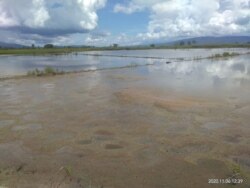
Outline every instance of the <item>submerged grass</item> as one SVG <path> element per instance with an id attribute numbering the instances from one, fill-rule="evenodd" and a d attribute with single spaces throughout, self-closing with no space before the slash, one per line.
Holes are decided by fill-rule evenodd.
<path id="1" fill-rule="evenodd" d="M 42 70 L 36 69 L 32 71 L 28 71 L 27 74 L 27 76 L 38 76 L 36 77 L 43 76 L 48 76 L 61 75 L 65 73 L 64 71 L 60 71 L 49 66 L 46 67 Z"/>
<path id="2" fill-rule="evenodd" d="M 241 54 L 233 52 L 229 53 L 231 52 L 225 52 L 221 54 L 215 54 L 209 57 L 210 58 L 212 59 L 217 58 L 224 58 L 237 56 L 241 55 Z"/>
<path id="3" fill-rule="evenodd" d="M 46 67 L 42 70 L 37 69 L 30 71 L 27 72 L 26 76 L 31 77 L 35 77 L 52 76 L 68 74 L 78 73 L 85 72 L 91 72 L 95 71 L 110 70 L 118 69 L 129 68 L 135 68 L 141 66 L 149 66 L 154 64 L 148 64 L 140 65 L 135 63 L 131 63 L 131 64 L 125 66 L 119 67 L 101 68 L 92 70 L 86 69 L 88 70 L 71 71 L 70 72 L 60 71 L 58 69 L 54 69 L 53 67 L 48 66 Z M 21 77 L 23 77 L 22 75 Z"/>
<path id="4" fill-rule="evenodd" d="M 0 77 L 0 81 L 15 79 L 21 79 L 31 77 L 44 77 L 48 76 L 65 75 L 74 74 L 88 72 L 104 71 L 113 70 L 124 69 L 140 67 L 149 66 L 153 66 L 154 64 L 155 63 L 140 64 L 132 63 L 130 64 L 125 66 L 117 67 L 102 68 L 94 69 L 76 70 L 74 71 L 60 71 L 51 67 L 46 67 L 42 70 L 37 69 L 30 71 L 28 71 L 26 75 L 21 75 L 5 77 Z"/>

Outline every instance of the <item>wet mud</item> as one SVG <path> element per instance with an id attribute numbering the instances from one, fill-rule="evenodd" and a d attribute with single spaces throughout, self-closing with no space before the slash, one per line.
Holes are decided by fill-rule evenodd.
<path id="1" fill-rule="evenodd" d="M 170 86 L 153 84 L 149 81 L 155 78 L 155 74 L 140 74 L 138 69 L 130 69 L 128 70 L 114 70 L 44 78 L 35 78 L 1 81 L 0 91 L 0 187 L 59 187 L 126 188 L 130 187 L 141 188 L 211 188 L 227 188 L 234 187 L 245 188 L 250 186 L 250 137 L 250 116 L 250 98 L 240 93 L 228 99 L 226 93 L 222 99 L 220 95 L 211 95 L 206 93 L 190 92 L 184 93 L 174 89 Z M 228 184 L 208 184 L 209 179 L 226 179 L 236 174 L 245 181 L 241 184 L 234 185 Z"/>

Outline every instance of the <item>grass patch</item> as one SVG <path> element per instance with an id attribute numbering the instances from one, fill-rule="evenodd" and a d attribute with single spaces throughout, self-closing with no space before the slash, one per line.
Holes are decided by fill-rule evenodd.
<path id="1" fill-rule="evenodd" d="M 27 74 L 27 76 L 34 76 L 38 77 L 43 76 L 50 76 L 61 75 L 65 73 L 64 71 L 60 71 L 49 66 L 46 67 L 42 70 L 36 69 L 32 71 L 28 71 Z"/>
<path id="2" fill-rule="evenodd" d="M 236 164 L 232 164 L 231 168 L 234 175 L 235 174 L 242 174 L 242 171 L 240 165 Z"/>
<path id="3" fill-rule="evenodd" d="M 35 49 L 0 49 L 0 55 L 65 55 L 69 54 L 78 55 L 78 52 L 84 51 L 88 51 L 91 49 L 85 48 L 56 48 L 48 49 L 42 48 L 39 48 Z"/>
<path id="4" fill-rule="evenodd" d="M 227 57 L 232 55 L 228 52 L 224 52 L 222 55 L 223 57 Z"/>
<path id="5" fill-rule="evenodd" d="M 209 58 L 213 58 L 211 59 L 216 58 L 224 58 L 238 56 L 241 54 L 233 52 L 232 53 L 228 52 L 224 52 L 223 54 L 215 54 L 209 57 Z"/>

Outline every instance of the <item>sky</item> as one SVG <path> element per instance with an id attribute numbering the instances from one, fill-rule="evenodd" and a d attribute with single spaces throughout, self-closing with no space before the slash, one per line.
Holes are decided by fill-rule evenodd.
<path id="1" fill-rule="evenodd" d="M 56 45 L 83 45 L 108 46 L 114 43 L 121 45 L 134 45 L 170 41 L 182 38 L 187 38 L 203 36 L 222 36 L 239 35 L 250 36 L 250 0 L 0 0 L 0 42 L 16 43 L 27 45 L 35 44 L 40 46 L 48 43 L 52 43 Z"/>

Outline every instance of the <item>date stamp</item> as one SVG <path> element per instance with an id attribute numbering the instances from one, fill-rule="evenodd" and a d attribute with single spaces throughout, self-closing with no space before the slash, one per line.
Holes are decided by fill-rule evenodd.
<path id="1" fill-rule="evenodd" d="M 242 179 L 229 178 L 227 179 L 208 179 L 208 183 L 211 184 L 241 184 L 245 181 Z"/>

